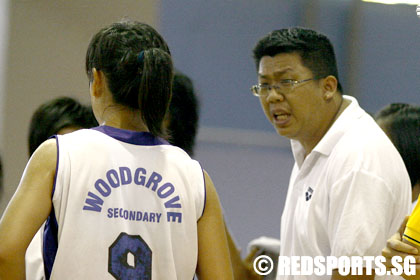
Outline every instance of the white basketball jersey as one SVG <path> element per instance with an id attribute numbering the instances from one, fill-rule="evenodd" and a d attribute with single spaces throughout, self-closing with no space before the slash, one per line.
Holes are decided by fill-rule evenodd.
<path id="1" fill-rule="evenodd" d="M 198 162 L 192 159 L 181 149 L 170 145 L 166 142 L 147 133 L 128 131 L 105 126 L 81 130 L 69 134 L 57 136 L 58 158 L 56 177 L 52 201 L 54 209 L 47 221 L 44 234 L 44 262 L 47 279 L 62 279 L 154 279 L 193 279 L 196 267 L 198 251 L 197 240 L 197 221 L 204 211 L 205 199 L 205 184 L 202 170 Z"/>

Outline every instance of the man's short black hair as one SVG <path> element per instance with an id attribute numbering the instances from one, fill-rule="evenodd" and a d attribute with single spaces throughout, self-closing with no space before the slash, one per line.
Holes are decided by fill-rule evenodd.
<path id="1" fill-rule="evenodd" d="M 253 50 L 253 56 L 258 70 L 260 61 L 263 56 L 274 56 L 283 53 L 298 53 L 302 60 L 302 64 L 311 70 L 315 78 L 323 78 L 330 75 L 335 76 L 338 82 L 337 88 L 340 93 L 343 93 L 342 87 L 340 83 L 338 73 L 335 55 L 333 47 L 329 39 L 324 35 L 313 30 L 297 27 L 277 30 L 271 32 L 258 41 Z"/>

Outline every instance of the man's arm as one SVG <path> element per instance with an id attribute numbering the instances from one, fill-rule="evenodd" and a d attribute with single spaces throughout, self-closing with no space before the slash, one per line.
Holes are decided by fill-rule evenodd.
<path id="1" fill-rule="evenodd" d="M 393 231 L 397 230 L 399 225 L 398 219 L 402 219 L 409 208 L 410 200 L 409 185 L 390 186 L 388 182 L 374 173 L 362 169 L 360 170 L 354 170 L 344 176 L 338 181 L 332 185 L 329 199 L 330 201 L 330 212 L 328 229 L 329 241 L 331 245 L 331 255 L 336 257 L 345 256 L 378 256 L 386 241 L 388 235 Z M 360 276 L 356 275 L 340 276 L 336 270 L 330 279 L 374 279 L 373 275 L 362 275 Z M 397 188 L 401 188 L 401 195 L 397 195 L 398 193 Z M 376 272 L 372 269 L 370 273 L 374 274 Z"/>

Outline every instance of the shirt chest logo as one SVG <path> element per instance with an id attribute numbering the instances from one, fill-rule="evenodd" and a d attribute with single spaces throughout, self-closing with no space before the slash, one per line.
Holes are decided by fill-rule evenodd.
<path id="1" fill-rule="evenodd" d="M 313 190 L 311 187 L 308 187 L 307 192 L 306 190 L 305 197 L 306 201 L 308 201 L 312 198 Z"/>

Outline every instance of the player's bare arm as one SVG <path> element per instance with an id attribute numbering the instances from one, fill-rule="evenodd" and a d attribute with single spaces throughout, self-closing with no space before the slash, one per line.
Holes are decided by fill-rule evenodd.
<path id="1" fill-rule="evenodd" d="M 198 258 L 197 275 L 200 280 L 211 280 L 215 279 L 222 280 L 234 280 L 233 275 L 229 252 L 227 239 L 225 231 L 225 227 L 219 200 L 218 196 L 210 177 L 204 170 L 206 186 L 206 203 L 203 215 L 198 222 Z"/>
<path id="2" fill-rule="evenodd" d="M 24 172 L 16 193 L 10 202 L 0 222 L 0 279 L 25 279 L 24 259 L 27 247 L 38 229 L 48 216 L 51 210 L 51 196 L 56 168 L 57 154 L 56 140 L 52 139 L 43 143 L 35 152 L 29 162 Z"/>

